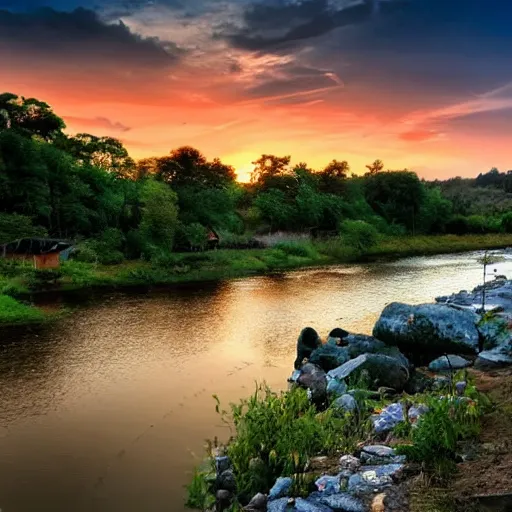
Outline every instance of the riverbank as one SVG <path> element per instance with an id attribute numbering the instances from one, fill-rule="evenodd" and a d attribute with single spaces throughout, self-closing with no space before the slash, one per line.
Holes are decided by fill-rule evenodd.
<path id="1" fill-rule="evenodd" d="M 0 301 L 0 324 L 19 324 L 43 321 L 48 316 L 30 305 L 17 302 L 19 307 L 15 307 L 17 299 L 28 300 L 35 294 L 104 287 L 114 288 L 165 285 L 190 282 L 201 282 L 255 275 L 330 264 L 367 262 L 415 256 L 454 253 L 476 250 L 505 248 L 512 245 L 512 234 L 487 234 L 489 235 L 392 237 L 381 238 L 378 243 L 369 247 L 351 245 L 338 239 L 310 242 L 291 242 L 280 244 L 274 248 L 242 250 L 222 250 L 194 253 L 175 253 L 150 261 L 130 261 L 110 266 L 74 261 L 65 262 L 59 271 L 49 279 L 41 279 L 30 266 L 13 266 L 8 272 L 0 273 L 0 298 L 10 296 Z"/>
<path id="2" fill-rule="evenodd" d="M 461 310 L 460 293 L 441 303 L 413 306 L 393 302 L 385 307 L 373 329 L 373 335 L 351 334 L 340 328 L 332 329 L 325 342 L 312 327 L 303 328 L 298 339 L 295 369 L 290 378 L 291 390 L 277 394 L 263 385 L 249 398 L 220 413 L 232 434 L 225 446 L 211 443 L 204 466 L 198 467 L 189 489 L 188 507 L 201 510 L 265 512 L 330 512 L 338 510 L 357 512 L 415 512 L 485 510 L 503 512 L 509 509 L 512 488 L 508 476 L 512 467 L 510 436 L 510 382 L 512 326 L 512 307 L 508 292 L 512 286 L 512 281 L 500 280 L 490 286 L 503 300 L 498 309 L 481 314 L 477 303 L 466 304 Z M 426 351 L 429 355 L 427 366 L 419 367 Z M 479 294 L 478 287 L 471 294 Z"/>

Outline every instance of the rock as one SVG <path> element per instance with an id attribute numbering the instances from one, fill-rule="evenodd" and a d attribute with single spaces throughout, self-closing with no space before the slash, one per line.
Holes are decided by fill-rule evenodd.
<path id="1" fill-rule="evenodd" d="M 327 376 L 327 394 L 336 397 L 343 395 L 347 390 L 347 386 L 345 382 L 341 380 Z"/>
<path id="2" fill-rule="evenodd" d="M 343 455 L 340 459 L 340 468 L 343 472 L 343 470 L 347 470 L 352 472 L 356 472 L 359 468 L 361 466 L 361 462 L 357 457 L 350 455 Z"/>
<path id="3" fill-rule="evenodd" d="M 399 476 L 403 470 L 404 466 L 403 464 L 387 464 L 389 465 L 375 466 L 368 466 L 363 468 L 356 474 L 350 477 L 348 487 L 350 492 L 364 493 L 377 491 L 390 486 L 393 484 L 395 478 Z"/>
<path id="4" fill-rule="evenodd" d="M 221 511 L 226 510 L 231 504 L 233 498 L 233 494 L 227 490 L 221 489 L 216 492 L 216 510 Z"/>
<path id="5" fill-rule="evenodd" d="M 219 475 L 230 468 L 231 467 L 231 463 L 229 457 L 225 456 L 219 456 L 215 457 L 215 465 L 217 474 Z"/>
<path id="6" fill-rule="evenodd" d="M 310 363 L 308 363 L 301 367 L 301 373 L 297 380 L 297 384 L 311 392 L 311 400 L 316 403 L 321 403 L 326 399 L 327 391 L 327 377 L 325 372 L 317 366 Z"/>
<path id="7" fill-rule="evenodd" d="M 342 340 L 348 336 L 349 334 L 350 333 L 341 328 L 335 328 L 329 333 L 329 337 L 332 338 L 337 338 Z"/>
<path id="8" fill-rule="evenodd" d="M 432 361 L 429 365 L 429 370 L 435 372 L 439 372 L 455 370 L 465 368 L 471 365 L 471 362 L 465 359 L 460 356 L 451 354 L 452 355 L 444 355 Z"/>
<path id="9" fill-rule="evenodd" d="M 346 412 L 351 412 L 355 411 L 358 407 L 358 405 L 354 397 L 348 394 L 344 394 L 336 399 L 333 403 L 332 406 L 337 409 L 342 410 Z"/>
<path id="10" fill-rule="evenodd" d="M 432 389 L 434 383 L 434 379 L 423 373 L 414 369 L 405 387 L 404 391 L 409 394 L 413 395 L 414 394 L 423 393 L 428 390 Z"/>
<path id="11" fill-rule="evenodd" d="M 360 355 L 367 353 L 387 355 L 400 360 L 405 367 L 409 367 L 410 365 L 408 359 L 400 351 L 397 347 L 387 345 L 382 341 L 375 338 L 376 337 L 360 334 L 351 334 L 344 339 L 346 340 L 349 353 L 351 359 L 358 357 Z"/>
<path id="12" fill-rule="evenodd" d="M 236 480 L 233 471 L 229 469 L 222 472 L 219 476 L 217 480 L 217 488 L 220 490 L 224 490 L 232 492 L 236 492 Z"/>
<path id="13" fill-rule="evenodd" d="M 297 512 L 332 512 L 331 508 L 327 506 L 317 502 L 311 501 L 307 499 L 297 498 L 295 501 L 295 506 L 294 510 Z"/>
<path id="14" fill-rule="evenodd" d="M 268 497 L 269 501 L 275 500 L 283 497 L 287 496 L 293 484 L 293 479 L 290 477 L 278 477 L 274 485 L 269 492 Z"/>
<path id="15" fill-rule="evenodd" d="M 467 387 L 467 382 L 465 381 L 460 381 L 456 383 L 455 386 L 456 391 L 459 396 L 463 396 Z"/>
<path id="16" fill-rule="evenodd" d="M 429 408 L 425 405 L 421 404 L 417 406 L 411 406 L 408 411 L 408 418 L 411 424 L 416 424 L 419 418 L 427 412 L 428 412 Z"/>
<path id="17" fill-rule="evenodd" d="M 326 494 L 335 494 L 340 492 L 340 476 L 332 476 L 324 475 L 315 481 L 315 484 L 319 492 Z"/>
<path id="18" fill-rule="evenodd" d="M 328 372 L 328 376 L 342 380 L 350 376 L 359 374 L 363 370 L 367 371 L 370 381 L 370 385 L 374 390 L 381 386 L 389 387 L 399 391 L 403 389 L 409 377 L 409 370 L 400 361 L 392 357 L 379 354 L 364 354 L 347 362 L 335 369 Z"/>
<path id="19" fill-rule="evenodd" d="M 385 504 L 385 500 L 386 496 L 384 493 L 380 493 L 373 498 L 371 505 L 371 512 L 386 512 Z"/>
<path id="20" fill-rule="evenodd" d="M 339 493 L 328 496 L 324 496 L 320 498 L 320 503 L 326 505 L 335 511 L 346 512 L 365 512 L 366 508 L 361 500 L 354 497 L 347 493 Z"/>
<path id="21" fill-rule="evenodd" d="M 269 501 L 267 504 L 267 512 L 285 512 L 287 511 L 290 500 L 290 498 L 286 497 L 282 497 L 284 498 L 277 499 L 273 501 Z"/>
<path id="22" fill-rule="evenodd" d="M 267 496 L 261 493 L 258 493 L 253 497 L 249 503 L 244 509 L 247 512 L 265 512 L 267 509 Z"/>
<path id="23" fill-rule="evenodd" d="M 304 359 L 309 359 L 313 351 L 321 345 L 321 340 L 317 333 L 314 329 L 310 327 L 305 327 L 301 332 L 298 339 L 297 344 L 297 357 L 294 365 L 295 369 L 299 369 L 302 365 Z"/>
<path id="24" fill-rule="evenodd" d="M 451 386 L 451 380 L 449 377 L 445 376 L 436 376 L 434 379 L 432 388 L 437 391 L 445 390 Z"/>
<path id="25" fill-rule="evenodd" d="M 463 311 L 439 304 L 426 304 L 414 306 L 395 302 L 388 305 L 383 311 L 373 330 L 373 336 L 391 345 L 395 345 L 406 352 L 421 357 L 428 355 L 441 355 L 449 351 L 454 351 L 460 353 L 477 353 L 479 348 L 479 336 L 476 326 L 479 316 L 469 311 Z"/>
<path id="26" fill-rule="evenodd" d="M 393 448 L 383 445 L 371 445 L 363 447 L 360 457 L 363 463 L 369 465 L 376 465 L 389 464 L 393 463 L 398 464 L 404 463 L 406 459 L 405 456 L 397 455 Z"/>
<path id="27" fill-rule="evenodd" d="M 349 360 L 350 356 L 347 348 L 328 343 L 319 347 L 312 352 L 309 359 L 309 363 L 315 364 L 327 372 L 339 366 Z"/>
<path id="28" fill-rule="evenodd" d="M 402 404 L 398 403 L 394 403 L 386 407 L 382 411 L 378 416 L 372 417 L 372 420 L 375 432 L 378 433 L 385 432 L 393 429 L 397 425 L 401 422 L 405 421 L 404 412 Z"/>
<path id="29" fill-rule="evenodd" d="M 509 310 L 508 315 L 495 315 L 488 318 L 484 317 L 478 324 L 478 329 L 483 340 L 483 349 L 474 365 L 480 368 L 506 366 L 512 364 L 512 324 Z"/>

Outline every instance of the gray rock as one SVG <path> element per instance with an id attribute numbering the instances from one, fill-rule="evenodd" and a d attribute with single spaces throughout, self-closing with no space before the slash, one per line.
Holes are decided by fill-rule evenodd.
<path id="1" fill-rule="evenodd" d="M 478 368 L 505 366 L 512 364 L 512 332 L 510 318 L 511 311 L 509 310 L 506 315 L 496 315 L 490 318 L 485 318 L 478 324 L 478 328 L 483 340 L 483 350 L 480 354 L 475 364 Z"/>
<path id="2" fill-rule="evenodd" d="M 444 355 L 436 359 L 429 364 L 429 369 L 434 372 L 439 372 L 455 370 L 465 368 L 471 365 L 471 362 L 457 355 L 449 354 L 451 355 Z"/>
<path id="3" fill-rule="evenodd" d="M 459 396 L 463 396 L 467 387 L 467 382 L 465 381 L 460 381 L 456 383 L 455 386 L 456 391 Z"/>
<path id="4" fill-rule="evenodd" d="M 267 512 L 286 512 L 289 507 L 288 506 L 289 502 L 289 498 L 288 497 L 284 497 L 282 498 L 271 501 L 270 500 L 267 504 Z"/>
<path id="5" fill-rule="evenodd" d="M 380 414 L 376 416 L 372 417 L 372 422 L 376 433 L 386 432 L 393 429 L 397 425 L 401 422 L 405 421 L 403 405 L 399 403 L 394 403 L 384 408 Z"/>
<path id="6" fill-rule="evenodd" d="M 500 368 L 507 366 L 512 365 L 512 357 L 507 352 L 495 349 L 486 351 L 481 352 L 475 362 L 475 368 L 482 370 L 488 370 Z"/>
<path id="7" fill-rule="evenodd" d="M 354 397 L 348 394 L 344 394 L 336 399 L 333 403 L 332 406 L 337 409 L 342 410 L 346 412 L 351 412 L 355 411 L 358 407 L 358 405 Z"/>
<path id="8" fill-rule="evenodd" d="M 310 327 L 305 327 L 301 332 L 298 339 L 297 344 L 297 357 L 294 365 L 295 369 L 299 369 L 302 365 L 303 360 L 309 358 L 314 350 L 321 346 L 321 342 L 320 338 L 318 334 L 314 329 Z"/>
<path id="9" fill-rule="evenodd" d="M 340 468 L 342 471 L 347 470 L 352 472 L 356 472 L 359 468 L 361 466 L 361 462 L 357 457 L 350 455 L 343 455 L 340 459 Z"/>
<path id="10" fill-rule="evenodd" d="M 477 353 L 479 346 L 479 336 L 476 326 L 479 316 L 469 311 L 461 311 L 445 305 L 435 304 L 426 304 L 414 306 L 395 302 L 388 305 L 383 311 L 373 330 L 373 335 L 390 345 L 395 345 L 409 352 L 419 354 L 436 354 L 440 355 L 449 351 L 455 351 L 461 353 Z"/>
<path id="11" fill-rule="evenodd" d="M 329 333 L 329 337 L 343 340 L 344 339 L 349 335 L 349 332 L 341 328 L 335 328 Z"/>
<path id="12" fill-rule="evenodd" d="M 332 512 L 332 509 L 326 505 L 313 501 L 307 499 L 297 498 L 295 501 L 295 512 Z"/>
<path id="13" fill-rule="evenodd" d="M 394 483 L 394 479 L 398 477 L 403 470 L 404 466 L 403 464 L 386 464 L 388 465 L 374 466 L 368 466 L 363 468 L 349 479 L 348 490 L 351 492 L 365 493 L 383 489 L 390 486 Z"/>
<path id="14" fill-rule="evenodd" d="M 233 497 L 233 495 L 230 491 L 222 489 L 217 491 L 216 496 L 216 510 L 222 511 L 228 509 L 232 501 Z"/>
<path id="15" fill-rule="evenodd" d="M 368 373 L 371 387 L 377 389 L 382 386 L 388 387 L 400 391 L 403 389 L 409 377 L 409 370 L 399 360 L 392 357 L 379 354 L 364 354 L 351 360 L 337 368 L 328 372 L 328 376 L 342 380 L 352 375 L 355 375 L 364 370 Z"/>
<path id="16" fill-rule="evenodd" d="M 349 360 L 350 358 L 348 348 L 328 343 L 319 347 L 312 352 L 309 359 L 309 363 L 315 364 L 323 369 L 323 370 L 328 371 L 337 367 Z"/>
<path id="17" fill-rule="evenodd" d="M 275 500 L 287 496 L 293 484 L 293 479 L 290 477 L 278 477 L 274 485 L 269 492 L 268 497 L 269 500 Z"/>
<path id="18" fill-rule="evenodd" d="M 328 496 L 320 497 L 320 503 L 326 505 L 335 511 L 346 512 L 365 512 L 366 508 L 361 500 L 354 497 L 347 493 L 340 493 Z"/>
<path id="19" fill-rule="evenodd" d="M 408 417 L 409 421 L 413 424 L 417 423 L 418 419 L 427 412 L 428 412 L 429 408 L 425 405 L 421 404 L 416 406 L 411 406 L 408 411 Z"/>
<path id="20" fill-rule="evenodd" d="M 395 464 L 404 463 L 406 459 L 405 456 L 397 455 L 393 448 L 383 445 L 372 445 L 363 447 L 360 457 L 363 463 L 369 465 Z"/>
<path id="21" fill-rule="evenodd" d="M 230 460 L 228 456 L 218 456 L 216 457 L 215 458 L 215 465 L 217 474 L 219 475 L 230 468 L 231 464 Z"/>
<path id="22" fill-rule="evenodd" d="M 332 396 L 337 397 L 343 395 L 347 390 L 347 386 L 345 382 L 341 380 L 327 376 L 327 393 Z"/>
<path id="23" fill-rule="evenodd" d="M 249 503 L 244 509 L 247 512 L 265 512 L 267 509 L 267 496 L 261 493 L 258 493 L 253 497 Z"/>
<path id="24" fill-rule="evenodd" d="M 229 469 L 222 472 L 219 476 L 217 480 L 217 488 L 222 490 L 226 490 L 232 492 L 236 492 L 236 480 L 233 471 Z"/>
<path id="25" fill-rule="evenodd" d="M 410 366 L 408 359 L 400 351 L 397 347 L 388 345 L 382 341 L 375 338 L 375 337 L 362 334 L 349 334 L 344 341 L 348 344 L 347 348 L 349 352 L 350 360 L 366 353 L 387 355 L 395 358 L 401 361 L 402 364 L 406 367 Z"/>
<path id="26" fill-rule="evenodd" d="M 432 386 L 434 390 L 439 391 L 444 390 L 450 387 L 451 385 L 451 380 L 449 377 L 445 376 L 436 376 L 434 379 L 433 386 Z"/>
<path id="27" fill-rule="evenodd" d="M 311 399 L 316 403 L 325 400 L 327 393 L 327 377 L 325 372 L 317 366 L 310 363 L 308 363 L 301 367 L 301 373 L 297 380 L 297 384 L 311 392 Z"/>
<path id="28" fill-rule="evenodd" d="M 332 476 L 324 475 L 316 480 L 315 484 L 319 492 L 326 494 L 324 495 L 339 493 L 340 491 L 340 476 Z"/>

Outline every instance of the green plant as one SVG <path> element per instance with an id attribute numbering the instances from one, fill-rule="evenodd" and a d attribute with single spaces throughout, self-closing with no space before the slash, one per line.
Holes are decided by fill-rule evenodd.
<path id="1" fill-rule="evenodd" d="M 274 246 L 275 249 L 279 249 L 289 255 L 298 256 L 306 258 L 314 259 L 318 257 L 318 252 L 314 246 L 314 245 L 309 242 L 296 242 L 288 241 L 279 243 Z"/>
<path id="2" fill-rule="evenodd" d="M 361 220 L 354 221 L 350 220 L 346 220 L 341 223 L 340 230 L 343 240 L 349 245 L 362 252 L 366 251 L 375 245 L 379 239 L 379 234 L 376 227 Z"/>
<path id="3" fill-rule="evenodd" d="M 12 324 L 23 323 L 42 322 L 45 318 L 43 313 L 40 310 L 25 304 L 19 302 L 13 298 L 5 295 L 0 295 L 0 324 Z"/>

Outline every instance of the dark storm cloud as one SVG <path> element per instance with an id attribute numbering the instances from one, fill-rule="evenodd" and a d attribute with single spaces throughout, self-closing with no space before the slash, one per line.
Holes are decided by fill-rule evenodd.
<path id="1" fill-rule="evenodd" d="M 306 0 L 300 3 L 288 3 L 275 5 L 263 3 L 256 3 L 248 6 L 244 14 L 244 24 L 243 28 L 226 27 L 228 33 L 224 34 L 233 45 L 242 49 L 255 50 L 264 50 L 292 42 L 296 43 L 325 34 L 339 27 L 358 25 L 373 19 L 376 15 L 383 16 L 393 13 L 407 5 L 410 0 L 393 0 L 380 3 L 380 0 L 362 0 L 361 4 L 356 4 L 349 7 L 335 8 L 326 0 Z"/>
<path id="2" fill-rule="evenodd" d="M 97 13 L 86 9 L 80 8 L 70 12 L 59 12 L 49 8 L 23 13 L 16 13 L 4 10 L 0 12 L 0 52 L 43 58 L 57 59 L 76 66 L 86 62 L 102 62 L 109 61 L 113 64 L 140 67 L 155 68 L 168 66 L 178 59 L 180 52 L 172 43 L 161 41 L 155 38 L 144 38 L 132 32 L 122 23 L 108 24 L 101 20 Z"/>

